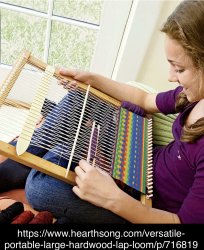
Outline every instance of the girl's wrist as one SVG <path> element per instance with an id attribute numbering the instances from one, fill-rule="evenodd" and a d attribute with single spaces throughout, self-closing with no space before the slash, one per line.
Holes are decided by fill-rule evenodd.
<path id="1" fill-rule="evenodd" d="M 118 214 L 120 210 L 121 201 L 122 203 L 123 201 L 124 196 L 123 192 L 124 193 L 121 189 L 117 187 L 116 191 L 112 193 L 112 197 L 113 196 L 107 203 L 106 208 L 107 209 L 112 212 L 116 214 Z"/>

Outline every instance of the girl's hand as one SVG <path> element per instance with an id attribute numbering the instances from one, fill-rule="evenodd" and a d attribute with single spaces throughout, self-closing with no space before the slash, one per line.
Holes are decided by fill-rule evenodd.
<path id="1" fill-rule="evenodd" d="M 110 210 L 111 207 L 114 202 L 114 197 L 116 197 L 117 192 L 121 191 L 120 190 L 112 178 L 112 177 L 107 174 L 96 169 L 96 167 L 92 166 L 85 161 L 86 160 L 82 160 L 79 162 L 79 166 L 75 167 L 76 179 L 76 183 L 77 185 L 73 187 L 73 191 L 77 196 L 83 200 L 85 200 L 97 206 L 105 208 Z"/>
<path id="2" fill-rule="evenodd" d="M 72 70 L 61 68 L 59 71 L 60 74 L 64 76 L 72 77 L 74 80 L 82 82 L 87 84 L 88 85 L 92 85 L 92 79 L 93 73 L 86 71 Z"/>

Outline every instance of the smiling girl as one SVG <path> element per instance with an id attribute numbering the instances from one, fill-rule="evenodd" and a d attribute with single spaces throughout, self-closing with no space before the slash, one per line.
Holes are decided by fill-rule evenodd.
<path id="1" fill-rule="evenodd" d="M 174 139 L 168 146 L 154 149 L 154 195 L 152 208 L 146 206 L 126 193 L 117 186 L 111 176 L 102 173 L 82 159 L 75 169 L 76 177 L 76 184 L 74 187 L 32 169 L 28 176 L 26 186 L 27 199 L 36 210 L 50 210 L 56 217 L 66 216 L 74 223 L 198 223 L 204 223 L 204 96 L 204 1 L 185 0 L 181 2 L 165 23 L 161 30 L 165 35 L 165 49 L 166 57 L 169 63 L 169 80 L 176 83 L 175 89 L 157 94 L 147 93 L 140 89 L 115 81 L 94 73 L 73 70 L 61 69 L 61 74 L 72 77 L 76 80 L 89 84 L 121 101 L 128 101 L 143 108 L 147 115 L 158 112 L 165 114 L 179 113 L 173 124 L 172 130 Z"/>
<path id="2" fill-rule="evenodd" d="M 120 100 L 126 100 L 142 107 L 148 113 L 161 112 L 165 114 L 179 113 L 173 125 L 173 130 L 174 140 L 168 145 L 162 148 L 155 149 L 154 156 L 154 189 L 153 208 L 147 208 L 139 202 L 126 194 L 116 186 L 111 177 L 103 175 L 87 163 L 85 161 L 81 161 L 75 171 L 77 175 L 76 180 L 77 185 L 73 189 L 74 193 L 80 198 L 112 212 L 133 223 L 204 223 L 204 98 L 204 1 L 191 1 L 182 1 L 175 10 L 169 17 L 163 26 L 161 31 L 165 33 L 165 49 L 166 57 L 169 63 L 169 81 L 175 82 L 179 86 L 172 90 L 155 95 L 146 93 L 139 89 L 115 82 L 102 76 L 93 73 L 65 70 L 60 71 L 64 74 L 91 85 Z"/>

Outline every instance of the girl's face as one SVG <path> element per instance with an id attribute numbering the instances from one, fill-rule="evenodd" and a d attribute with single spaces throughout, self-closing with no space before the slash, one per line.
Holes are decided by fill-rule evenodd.
<path id="1" fill-rule="evenodd" d="M 175 82 L 179 83 L 179 85 L 183 87 L 183 91 L 186 95 L 189 102 L 193 102 L 198 101 L 201 99 L 201 91 L 200 87 L 202 86 L 201 81 L 200 75 L 199 71 L 195 68 L 191 59 L 185 52 L 181 45 L 175 40 L 172 39 L 167 36 L 166 35 L 165 46 L 165 50 L 167 59 L 170 64 L 169 75 L 169 79 L 167 79 L 171 82 Z"/>

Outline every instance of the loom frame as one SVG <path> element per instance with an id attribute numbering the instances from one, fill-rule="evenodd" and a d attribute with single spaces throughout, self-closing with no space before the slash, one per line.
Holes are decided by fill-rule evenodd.
<path id="1" fill-rule="evenodd" d="M 67 176 L 65 177 L 66 173 L 66 169 L 32 154 L 27 152 L 26 152 L 21 155 L 17 155 L 15 146 L 13 146 L 8 143 L 4 142 L 0 140 L 0 154 L 5 156 L 13 160 L 53 177 L 63 181 L 72 185 L 75 185 L 75 176 L 76 176 L 74 172 L 70 170 Z M 46 63 L 31 55 L 31 52 L 27 51 L 24 51 L 19 59 L 12 69 L 9 74 L 3 82 L 0 88 L 0 95 L 2 90 L 4 87 L 3 93 L 3 97 L 0 101 L 0 108 L 3 103 L 7 103 L 15 107 L 26 108 L 28 109 L 30 105 L 23 103 L 7 99 L 7 97 L 14 84 L 25 64 L 29 64 L 40 70 L 44 71 L 48 65 Z M 121 105 L 121 102 L 106 94 L 90 86 L 90 93 L 118 107 Z M 141 193 L 140 201 L 144 204 L 151 207 L 152 205 L 152 199 Z M 60 75 L 59 71 L 60 70 L 56 68 L 53 76 L 60 80 L 64 79 L 70 81 L 75 81 L 73 78 Z M 86 90 L 88 85 L 81 82 L 77 81 L 77 85 L 79 89 Z"/>

